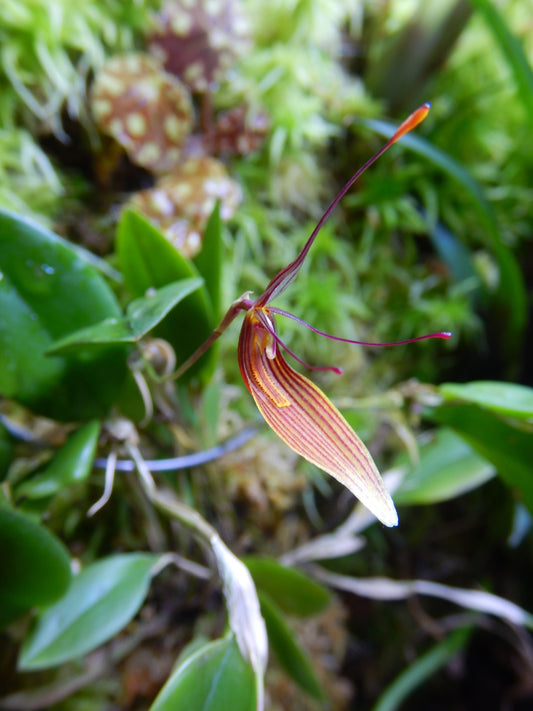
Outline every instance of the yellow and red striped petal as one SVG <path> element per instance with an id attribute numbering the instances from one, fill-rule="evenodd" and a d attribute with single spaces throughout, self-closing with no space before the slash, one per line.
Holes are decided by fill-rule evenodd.
<path id="1" fill-rule="evenodd" d="M 266 314 L 256 315 L 252 309 L 245 314 L 240 336 L 238 351 L 239 365 L 243 379 L 265 420 L 286 444 L 306 459 L 334 477 L 346 487 L 386 526 L 395 526 L 399 522 L 393 502 L 367 449 L 338 410 L 317 386 L 289 366 L 273 342 L 273 337 L 260 321 Z"/>

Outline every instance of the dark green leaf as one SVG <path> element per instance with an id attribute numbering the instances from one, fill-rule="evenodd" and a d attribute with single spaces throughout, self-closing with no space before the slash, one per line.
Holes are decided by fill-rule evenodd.
<path id="1" fill-rule="evenodd" d="M 127 210 L 122 214 L 117 233 L 117 254 L 120 267 L 127 287 L 133 296 L 143 297 L 148 289 L 159 288 L 183 279 L 198 278 L 199 274 L 194 264 L 180 255 L 177 251 L 152 224 L 135 212 Z M 216 325 L 214 318 L 213 309 L 207 288 L 203 285 L 188 296 L 173 310 L 155 330 L 155 335 L 168 341 L 175 350 L 179 364 L 194 352 L 208 337 Z M 211 348 L 187 373 L 187 377 L 201 374 L 206 377 L 211 374 L 214 366 L 214 352 Z"/>
<path id="2" fill-rule="evenodd" d="M 169 284 L 142 297 L 134 300 L 128 305 L 127 314 L 132 331 L 137 341 L 148 333 L 179 303 L 185 299 L 188 295 L 202 287 L 204 281 L 200 278 L 190 278 Z"/>
<path id="3" fill-rule="evenodd" d="M 519 429 L 522 420 L 506 420 L 492 412 L 471 404 L 447 404 L 439 407 L 432 411 L 430 416 L 441 424 L 451 427 L 461 436 L 483 457 L 493 463 L 502 479 L 511 487 L 518 492 L 529 511 L 533 513 L 533 471 L 531 465 L 533 458 L 533 437 L 530 431 Z"/>
<path id="4" fill-rule="evenodd" d="M 461 495 L 481 485 L 495 475 L 495 468 L 490 462 L 478 455 L 466 441 L 451 430 L 443 429 L 436 430 L 432 441 L 420 447 L 420 460 L 418 464 L 411 467 L 394 496 L 395 504 L 427 504 L 447 500 Z M 397 460 L 396 465 L 402 465 L 407 459 L 403 457 Z"/>
<path id="5" fill-rule="evenodd" d="M 441 224 L 437 224 L 429 230 L 429 236 L 434 246 L 437 253 L 447 266 L 453 279 L 458 282 L 468 279 L 478 281 L 475 267 L 473 257 L 469 249 L 453 234 Z"/>
<path id="6" fill-rule="evenodd" d="M 294 681 L 313 698 L 320 699 L 324 698 L 324 694 L 310 659 L 298 643 L 294 635 L 285 621 L 279 609 L 267 595 L 259 593 L 261 611 L 265 621 L 269 642 L 272 647 L 281 666 Z"/>
<path id="7" fill-rule="evenodd" d="M 47 355 L 64 355 L 74 353 L 85 352 L 88 347 L 98 347 L 119 344 L 130 344 L 135 342 L 135 339 L 128 324 L 127 319 L 112 317 L 104 320 L 97 324 L 81 329 L 75 331 L 53 342 L 47 350 Z"/>
<path id="8" fill-rule="evenodd" d="M 186 659 L 171 676 L 150 708 L 150 711 L 229 711 L 255 711 L 257 694 L 255 676 L 251 666 L 244 661 L 233 634 L 222 639 L 207 644 Z"/>
<path id="9" fill-rule="evenodd" d="M 120 308 L 112 292 L 98 271 L 82 256 L 83 252 L 32 221 L 6 211 L 0 211 L 0 314 L 0 352 L 2 356 L 0 371 L 0 394 L 16 399 L 40 413 L 59 419 L 87 419 L 107 412 L 120 386 L 126 367 L 124 349 L 115 347 L 68 357 L 49 356 L 45 353 L 52 342 L 74 331 L 112 317 L 121 317 Z"/>
<path id="10" fill-rule="evenodd" d="M 22 604 L 14 602 L 11 600 L 4 600 L 0 593 L 0 630 L 4 629 L 18 618 L 27 613 L 31 606 L 26 606 Z"/>
<path id="11" fill-rule="evenodd" d="M 217 438 L 220 410 L 221 388 L 220 382 L 211 382 L 204 388 L 202 396 L 202 403 L 201 420 L 205 430 L 205 446 L 214 446 L 217 442 Z"/>
<path id="12" fill-rule="evenodd" d="M 135 616 L 145 599 L 151 579 L 151 570 L 157 559 L 156 555 L 131 553 L 108 557 L 89 565 L 73 578 L 70 586 L 65 595 L 53 605 L 42 612 L 37 619 L 35 627 L 24 642 L 18 666 L 24 670 L 52 667 L 85 654 L 113 637 Z"/>
<path id="13" fill-rule="evenodd" d="M 325 609 L 329 603 L 331 598 L 329 591 L 324 587 L 309 578 L 301 572 L 295 569 L 283 566 L 273 559 L 249 556 L 243 559 L 250 572 L 259 591 L 267 594 L 284 612 L 304 617 L 314 615 Z"/>
<path id="14" fill-rule="evenodd" d="M 45 498 L 53 495 L 72 484 L 85 480 L 90 473 L 97 446 L 100 429 L 100 424 L 96 421 L 92 421 L 81 428 L 72 435 L 44 471 L 24 482 L 16 489 L 16 497 L 24 497 L 32 499 Z"/>
<path id="15" fill-rule="evenodd" d="M 69 553 L 61 542 L 45 528 L 17 512 L 6 508 L 0 508 L 0 612 L 7 605 L 21 612 L 37 605 L 47 604 L 59 598 L 67 588 L 71 577 Z"/>
<path id="16" fill-rule="evenodd" d="M 471 628 L 461 628 L 454 631 L 446 638 L 439 642 L 408 666 L 388 687 L 375 705 L 372 711 L 395 711 L 401 708 L 406 699 L 440 669 L 446 665 L 468 642 L 471 632 Z"/>
<path id="17" fill-rule="evenodd" d="M 440 386 L 439 390 L 446 400 L 461 400 L 470 402 L 502 414 L 525 419 L 533 418 L 533 388 L 511 383 L 496 381 L 475 381 L 464 384 L 446 383 Z"/>
<path id="18" fill-rule="evenodd" d="M 0 483 L 5 477 L 12 459 L 13 446 L 11 436 L 5 427 L 0 423 Z"/>
<path id="19" fill-rule="evenodd" d="M 220 205 L 218 200 L 205 229 L 203 235 L 201 251 L 193 260 L 200 274 L 203 278 L 211 301 L 215 320 L 219 320 L 221 316 L 221 288 L 222 266 L 222 222 L 220 216 Z"/>
<path id="20" fill-rule="evenodd" d="M 148 293 L 146 296 L 136 299 L 129 304 L 126 316 L 120 319 L 113 318 L 107 319 L 98 324 L 75 332 L 53 343 L 48 350 L 48 354 L 62 354 L 76 350 L 84 349 L 88 346 L 97 346 L 106 344 L 135 343 L 148 334 L 177 304 L 202 285 L 200 277 L 193 279 L 184 279 Z"/>

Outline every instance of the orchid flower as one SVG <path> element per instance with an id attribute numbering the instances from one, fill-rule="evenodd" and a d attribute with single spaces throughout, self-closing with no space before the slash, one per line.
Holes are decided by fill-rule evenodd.
<path id="1" fill-rule="evenodd" d="M 287 289 L 296 277 L 320 229 L 338 203 L 363 172 L 400 138 L 420 123 L 426 116 L 431 106 L 424 104 L 408 117 L 384 146 L 357 171 L 335 198 L 320 220 L 295 260 L 274 276 L 263 293 L 253 301 L 250 297 L 251 292 L 247 292 L 234 302 L 221 323 L 211 336 L 176 372 L 175 377 L 180 375 L 207 350 L 241 311 L 245 311 L 238 347 L 238 360 L 241 374 L 246 386 L 267 423 L 286 444 L 307 460 L 332 476 L 346 487 L 386 526 L 395 526 L 398 522 L 396 509 L 368 450 L 336 407 L 317 386 L 290 366 L 280 351 L 284 350 L 300 363 L 311 370 L 329 370 L 338 374 L 342 372 L 339 368 L 310 366 L 302 361 L 283 343 L 278 335 L 275 319 L 277 315 L 293 319 L 321 336 L 349 343 L 377 346 L 397 345 L 429 338 L 448 338 L 451 334 L 446 331 L 392 343 L 367 343 L 334 336 L 319 331 L 293 315 L 270 305 L 273 300 Z"/>

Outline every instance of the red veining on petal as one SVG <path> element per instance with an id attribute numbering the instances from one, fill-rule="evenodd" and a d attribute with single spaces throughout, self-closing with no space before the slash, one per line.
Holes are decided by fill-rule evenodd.
<path id="1" fill-rule="evenodd" d="M 283 390 L 275 380 L 268 365 L 269 359 L 266 353 L 269 341 L 272 337 L 260 322 L 252 309 L 244 315 L 238 347 L 238 360 L 241 374 L 247 388 L 255 399 L 254 392 L 259 391 L 279 408 L 286 407 L 291 403 Z"/>
<path id="2" fill-rule="evenodd" d="M 245 315 L 239 343 L 239 364 L 243 378 L 260 411 L 271 428 L 296 452 L 337 479 L 345 486 L 387 526 L 397 525 L 397 517 L 395 508 L 369 452 L 341 414 L 323 393 L 309 380 L 292 369 L 277 349 L 274 358 L 268 358 L 265 351 L 264 328 L 252 311 Z"/>

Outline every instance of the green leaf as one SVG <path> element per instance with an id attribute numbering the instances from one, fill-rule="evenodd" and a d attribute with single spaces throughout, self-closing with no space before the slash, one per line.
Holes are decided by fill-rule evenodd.
<path id="1" fill-rule="evenodd" d="M 205 432 L 203 443 L 207 446 L 215 446 L 218 440 L 218 427 L 220 411 L 221 407 L 220 403 L 221 399 L 221 382 L 210 382 L 204 389 L 202 395 L 201 421 Z"/>
<path id="2" fill-rule="evenodd" d="M 301 647 L 283 617 L 279 609 L 266 594 L 259 593 L 261 611 L 265 621 L 269 642 L 272 647 L 281 666 L 296 683 L 311 696 L 316 699 L 324 699 L 324 693 L 310 659 Z"/>
<path id="3" fill-rule="evenodd" d="M 112 556 L 90 564 L 74 577 L 65 595 L 53 605 L 44 610 L 38 617 L 35 626 L 23 645 L 18 667 L 23 670 L 48 668 L 58 665 L 87 653 L 110 639 L 117 633 L 136 615 L 146 596 L 151 581 L 151 569 L 159 557 L 149 554 L 136 554 L 132 553 Z"/>
<path id="4" fill-rule="evenodd" d="M 148 289 L 160 288 L 177 281 L 200 277 L 197 268 L 191 261 L 181 256 L 178 252 L 154 226 L 138 214 L 130 210 L 125 210 L 122 215 L 118 228 L 116 245 L 119 264 L 127 287 L 134 296 L 143 297 Z M 205 284 L 184 299 L 156 328 L 155 335 L 168 341 L 175 350 L 179 364 L 188 358 L 209 336 L 216 326 L 210 297 Z M 215 352 L 211 348 L 187 373 L 185 377 L 202 374 L 205 379 L 211 374 L 215 364 Z"/>
<path id="5" fill-rule="evenodd" d="M 533 437 L 530 431 L 519 429 L 523 421 L 503 419 L 493 412 L 471 404 L 447 404 L 438 407 L 429 413 L 430 417 L 441 424 L 452 428 L 462 437 L 482 456 L 494 464 L 500 477 L 513 489 L 517 490 L 529 511 L 533 513 L 533 471 L 531 467 L 533 459 Z"/>
<path id="6" fill-rule="evenodd" d="M 5 478 L 12 460 L 13 448 L 13 444 L 12 439 L 7 429 L 0 423 L 0 482 Z"/>
<path id="7" fill-rule="evenodd" d="M 135 343 L 145 336 L 181 301 L 194 291 L 202 286 L 202 281 L 199 277 L 175 282 L 157 290 L 153 290 L 143 297 L 134 300 L 127 306 L 127 315 L 120 319 L 113 318 L 105 320 L 98 324 L 75 332 L 53 343 L 47 352 L 51 354 L 62 354 L 90 346 L 123 343 Z"/>
<path id="8" fill-rule="evenodd" d="M 490 462 L 478 455 L 466 441 L 451 430 L 442 428 L 436 431 L 431 442 L 420 447 L 420 462 L 410 469 L 394 496 L 395 504 L 427 504 L 447 500 L 461 495 L 483 484 L 495 475 L 495 468 Z M 406 458 L 402 457 L 397 460 L 396 465 L 402 465 Z"/>
<path id="9" fill-rule="evenodd" d="M 188 643 L 185 646 L 181 651 L 173 667 L 173 671 L 178 669 L 178 667 L 185 663 L 191 656 L 201 649 L 202 649 L 208 644 L 210 644 L 210 639 L 203 635 L 197 635 Z"/>
<path id="10" fill-rule="evenodd" d="M 465 647 L 471 634 L 471 628 L 460 628 L 451 633 L 448 637 L 439 642 L 412 663 L 392 682 L 379 699 L 372 711 L 395 711 L 401 708 L 403 703 L 415 690 L 421 686 L 432 676 L 443 667 Z"/>
<path id="11" fill-rule="evenodd" d="M 510 29 L 504 17 L 495 4 L 489 0 L 470 0 L 471 3 L 483 17 L 492 33 L 504 56 L 514 77 L 519 98 L 521 99 L 527 112 L 530 123 L 533 128 L 533 71 L 529 63 L 528 58 L 520 40 Z"/>
<path id="12" fill-rule="evenodd" d="M 243 559 L 250 572 L 259 591 L 266 593 L 284 612 L 304 617 L 317 614 L 326 608 L 330 602 L 331 596 L 328 590 L 308 577 L 298 570 L 281 565 L 275 559 L 249 556 Z"/>
<path id="13" fill-rule="evenodd" d="M 77 330 L 53 342 L 47 350 L 47 355 L 66 355 L 74 353 L 84 352 L 90 347 L 99 347 L 120 344 L 130 344 L 136 342 L 126 318 L 112 318 L 105 319 L 97 324 Z"/>
<path id="14" fill-rule="evenodd" d="M 255 674 L 251 667 L 243 658 L 233 635 L 229 635 L 224 638 L 207 644 L 186 659 L 171 676 L 150 708 L 150 711 L 229 711 L 256 711 L 256 700 L 257 696 Z"/>
<path id="15" fill-rule="evenodd" d="M 198 255 L 194 257 L 193 261 L 200 274 L 203 278 L 211 301 L 214 317 L 218 321 L 221 317 L 221 289 L 222 267 L 222 222 L 220 216 L 220 204 L 218 200 L 203 233 L 202 248 Z"/>
<path id="16" fill-rule="evenodd" d="M 444 383 L 439 387 L 439 391 L 446 400 L 461 400 L 470 402 L 502 414 L 514 417 L 528 419 L 533 417 L 533 388 L 517 384 L 497 381 L 475 381 L 464 384 Z"/>
<path id="17" fill-rule="evenodd" d="M 0 508 L 0 623 L 4 623 L 17 614 L 25 611 L 34 606 L 48 604 L 60 597 L 66 590 L 71 578 L 69 553 L 63 544 L 45 528 L 17 512 L 6 508 Z"/>
<path id="18" fill-rule="evenodd" d="M 429 229 L 429 236 L 438 255 L 447 266 L 454 281 L 459 282 L 468 279 L 478 281 L 474 264 L 474 260 L 471 251 L 460 240 L 460 239 L 441 224 L 438 223 Z"/>
<path id="19" fill-rule="evenodd" d="M 127 316 L 136 341 L 142 338 L 161 322 L 170 311 L 190 294 L 203 286 L 203 280 L 199 278 L 190 278 L 171 283 L 161 288 L 131 302 L 127 308 Z"/>
<path id="20" fill-rule="evenodd" d="M 3 358 L 0 373 L 0 394 L 20 401 L 37 412 L 60 420 L 87 419 L 107 413 L 121 384 L 126 368 L 125 352 L 123 348 L 112 347 L 69 357 L 47 356 L 46 351 L 52 342 L 74 331 L 112 317 L 121 317 L 120 308 L 113 293 L 97 270 L 83 256 L 83 251 L 33 222 L 8 211 L 0 210 L 0 349 Z"/>
<path id="21" fill-rule="evenodd" d="M 92 421 L 79 429 L 71 436 L 44 471 L 24 482 L 16 489 L 16 496 L 34 499 L 45 498 L 53 495 L 72 484 L 85 480 L 90 474 L 100 431 L 100 422 Z"/>

